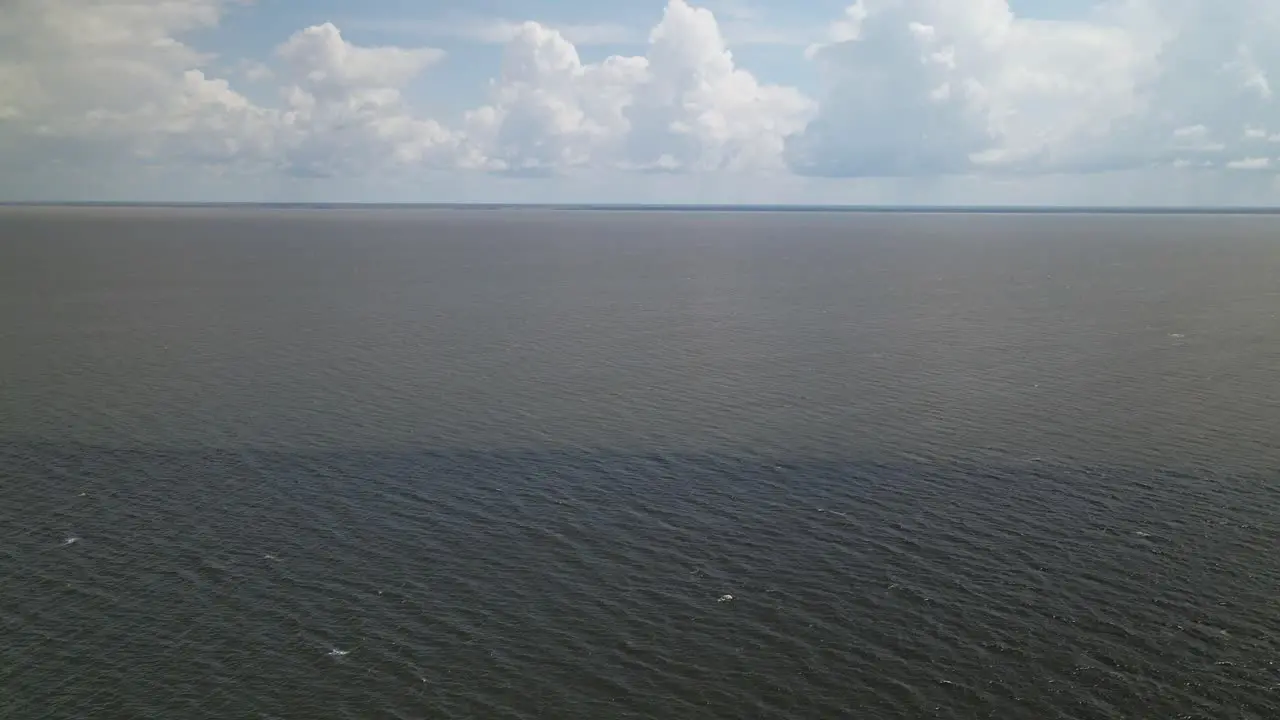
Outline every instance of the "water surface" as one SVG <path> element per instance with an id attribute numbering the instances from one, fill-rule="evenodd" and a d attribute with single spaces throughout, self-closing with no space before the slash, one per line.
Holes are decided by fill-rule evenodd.
<path id="1" fill-rule="evenodd" d="M 1271 718 L 1280 706 L 1277 424 L 1280 420 L 1280 222 L 1270 217 L 402 210 L 0 209 L 0 492 L 0 714 L 5 717 L 612 718 Z"/>

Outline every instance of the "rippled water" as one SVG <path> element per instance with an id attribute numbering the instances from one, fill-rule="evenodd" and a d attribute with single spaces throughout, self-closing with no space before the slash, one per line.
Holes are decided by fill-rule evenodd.
<path id="1" fill-rule="evenodd" d="M 1280 710 L 1278 422 L 1280 418 L 1280 222 L 1271 218 L 679 213 L 5 209 L 0 218 L 0 717 L 429 718 L 1275 718 Z"/>

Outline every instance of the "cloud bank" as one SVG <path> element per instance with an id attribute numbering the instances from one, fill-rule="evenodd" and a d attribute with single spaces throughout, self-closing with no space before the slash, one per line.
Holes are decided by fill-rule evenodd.
<path id="1" fill-rule="evenodd" d="M 194 32 L 216 26 L 234 0 L 9 0 L 0 16 L 0 164 L 16 175 L 54 166 L 193 168 L 248 177 L 406 177 L 429 171 L 543 178 L 602 171 L 647 174 L 870 178 L 1017 177 L 1141 170 L 1238 173 L 1267 177 L 1280 163 L 1279 46 L 1280 6 L 1266 0 L 1113 0 L 1070 22 L 1019 18 L 1005 0 L 858 0 L 832 21 L 805 51 L 822 87 L 812 98 L 795 88 L 763 82 L 735 57 L 713 12 L 681 0 L 670 0 L 637 53 L 584 62 L 570 36 L 589 43 L 574 27 L 563 31 L 537 22 L 505 23 L 489 42 L 502 42 L 503 62 L 484 103 L 455 118 L 428 117 L 406 96 L 411 84 L 440 65 L 446 53 L 431 47 L 359 46 L 330 23 L 300 29 L 241 77 L 212 70 L 227 64 L 188 42 Z M 272 91 L 253 94 L 236 86 L 251 79 Z"/>

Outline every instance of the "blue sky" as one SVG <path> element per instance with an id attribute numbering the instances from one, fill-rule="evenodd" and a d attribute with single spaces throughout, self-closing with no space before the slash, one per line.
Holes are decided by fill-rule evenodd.
<path id="1" fill-rule="evenodd" d="M 1267 0 L 1104 0 L 1094 3 L 1066 0 L 665 0 L 599 3 L 576 0 L 479 0 L 466 4 L 404 0 L 116 0 L 9 0 L 0 21 L 0 200 L 148 200 L 742 203 L 1277 205 L 1280 127 L 1271 76 L 1280 68 L 1280 8 Z"/>

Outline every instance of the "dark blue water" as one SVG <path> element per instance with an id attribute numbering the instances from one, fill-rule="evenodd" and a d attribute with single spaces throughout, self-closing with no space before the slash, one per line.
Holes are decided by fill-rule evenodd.
<path id="1" fill-rule="evenodd" d="M 1276 219 L 1249 217 L 596 213 L 584 211 L 16 210 L 0 213 L 0 680 L 0 717 L 431 718 L 1273 718 L 1280 704 L 1277 422 L 1280 418 L 1280 249 Z"/>

